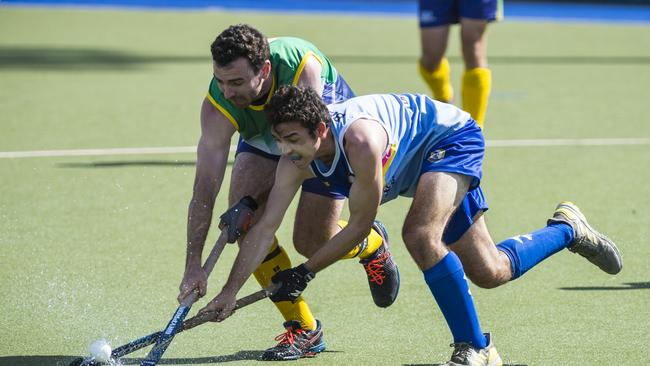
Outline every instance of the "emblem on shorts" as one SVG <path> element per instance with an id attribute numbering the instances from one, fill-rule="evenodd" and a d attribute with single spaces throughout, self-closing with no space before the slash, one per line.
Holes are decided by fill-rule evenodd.
<path id="1" fill-rule="evenodd" d="M 430 153 L 429 158 L 428 156 L 427 160 L 432 163 L 439 161 L 445 157 L 446 150 L 442 149 L 438 149 Z"/>
<path id="2" fill-rule="evenodd" d="M 433 22 L 437 19 L 433 11 L 426 10 L 420 12 L 420 22 L 424 23 L 428 23 Z"/>

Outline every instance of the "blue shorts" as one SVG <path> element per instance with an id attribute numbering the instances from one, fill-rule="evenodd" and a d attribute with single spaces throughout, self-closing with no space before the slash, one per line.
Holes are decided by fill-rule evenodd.
<path id="1" fill-rule="evenodd" d="M 437 171 L 454 173 L 469 176 L 473 178 L 467 193 L 461 204 L 452 216 L 443 234 L 443 241 L 448 244 L 456 242 L 471 226 L 477 213 L 488 210 L 487 202 L 479 184 L 482 177 L 482 163 L 484 155 L 484 138 L 481 130 L 474 120 L 470 120 L 466 125 L 451 135 L 439 142 L 427 152 L 425 161 L 423 163 L 420 174 Z"/>
<path id="2" fill-rule="evenodd" d="M 419 19 L 421 28 L 440 26 L 459 23 L 460 18 L 464 18 L 491 21 L 501 18 L 500 0 L 419 0 Z"/>
<path id="3" fill-rule="evenodd" d="M 474 218 L 477 214 L 488 210 L 488 205 L 481 187 L 479 186 L 467 192 L 465 197 L 461 204 L 451 217 L 447 227 L 443 233 L 443 242 L 449 245 L 458 241 L 471 226 L 474 222 Z"/>
<path id="4" fill-rule="evenodd" d="M 317 178 L 312 178 L 304 181 L 302 185 L 302 190 L 308 192 L 336 199 L 345 199 L 346 197 L 332 188 L 325 185 L 322 181 Z M 273 160 L 278 162 L 280 156 L 267 153 L 248 144 L 240 137 L 236 151 L 236 155 L 242 152 L 247 152 Z"/>
<path id="5" fill-rule="evenodd" d="M 427 152 L 420 171 L 420 175 L 429 172 L 440 171 L 465 175 L 473 177 L 469 190 L 479 186 L 482 175 L 482 164 L 484 156 L 485 143 L 481 128 L 476 123 L 472 118 L 463 127 L 438 142 L 432 147 Z"/>
<path id="6" fill-rule="evenodd" d="M 331 104 L 341 102 L 356 96 L 350 87 L 344 79 L 341 74 L 338 74 L 336 79 L 335 84 L 325 83 L 323 88 L 322 99 L 326 104 Z"/>

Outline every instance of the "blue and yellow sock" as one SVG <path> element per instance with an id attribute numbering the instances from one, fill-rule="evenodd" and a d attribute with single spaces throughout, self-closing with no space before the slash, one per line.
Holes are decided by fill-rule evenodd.
<path id="1" fill-rule="evenodd" d="M 270 285 L 272 277 L 278 272 L 292 267 L 291 262 L 286 252 L 278 243 L 277 238 L 275 238 L 268 255 L 254 273 L 255 278 L 262 287 L 266 287 Z M 295 302 L 287 301 L 273 302 L 286 321 L 292 320 L 296 320 L 300 322 L 303 329 L 308 330 L 312 330 L 316 328 L 316 320 L 302 295 Z"/>
<path id="2" fill-rule="evenodd" d="M 481 329 L 477 314 L 461 262 L 455 253 L 449 252 L 440 262 L 423 272 L 424 278 L 445 318 L 453 336 L 455 343 L 462 342 L 469 342 L 473 347 L 481 349 L 487 347 L 487 341 Z"/>
<path id="3" fill-rule="evenodd" d="M 522 275 L 527 271 L 545 259 L 557 252 L 565 248 L 573 241 L 574 235 L 573 229 L 568 224 L 562 223 L 553 223 L 546 227 L 529 234 L 521 235 L 507 239 L 497 245 L 497 249 L 506 254 L 510 258 L 512 273 L 512 279 L 516 279 Z"/>

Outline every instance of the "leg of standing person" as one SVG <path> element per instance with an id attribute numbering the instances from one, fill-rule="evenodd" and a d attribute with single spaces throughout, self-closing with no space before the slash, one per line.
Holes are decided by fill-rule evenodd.
<path id="1" fill-rule="evenodd" d="M 488 67 L 487 56 L 487 20 L 461 18 L 461 37 L 462 49 L 465 66 L 465 70 L 462 77 L 461 93 L 462 95 L 462 109 L 470 113 L 482 129 L 483 128 L 487 109 L 488 101 L 491 90 L 491 72 Z"/>
<path id="2" fill-rule="evenodd" d="M 457 7 L 454 0 L 435 1 L 427 0 L 419 0 L 419 15 L 421 50 L 421 57 L 418 63 L 419 72 L 422 78 L 430 89 L 434 99 L 447 103 L 453 101 L 453 90 L 450 79 L 450 66 L 448 60 L 445 56 L 447 48 L 450 24 L 455 23 L 453 19 L 457 17 Z"/>

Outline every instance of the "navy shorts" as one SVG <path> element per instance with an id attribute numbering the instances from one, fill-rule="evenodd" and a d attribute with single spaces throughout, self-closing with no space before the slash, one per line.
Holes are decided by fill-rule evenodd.
<path id="1" fill-rule="evenodd" d="M 341 74 L 338 74 L 336 80 L 334 84 L 329 83 L 325 83 L 323 87 L 322 99 L 325 104 L 332 104 L 344 101 L 351 98 L 355 97 L 354 93 Z"/>
<path id="2" fill-rule="evenodd" d="M 486 211 L 488 207 L 483 191 L 479 185 L 482 177 L 482 165 L 485 145 L 482 131 L 475 121 L 470 119 L 466 125 L 451 135 L 439 142 L 426 153 L 420 174 L 436 171 L 455 173 L 473 177 L 468 191 L 464 199 L 452 216 L 443 234 L 443 241 L 448 244 L 452 244 L 461 238 L 474 222 L 474 217 L 480 212 Z"/>
<path id="3" fill-rule="evenodd" d="M 491 21 L 501 18 L 501 0 L 419 0 L 419 20 L 421 28 L 440 26 L 459 23 L 460 18 L 464 18 Z"/>
<path id="4" fill-rule="evenodd" d="M 302 185 L 302 190 L 308 192 L 332 198 L 337 199 L 345 199 L 345 196 L 331 188 L 326 186 L 323 182 L 316 178 L 312 178 L 304 181 Z M 248 144 L 240 137 L 237 147 L 236 155 L 242 152 L 246 152 L 271 159 L 275 161 L 279 160 L 280 156 L 267 153 Z"/>

